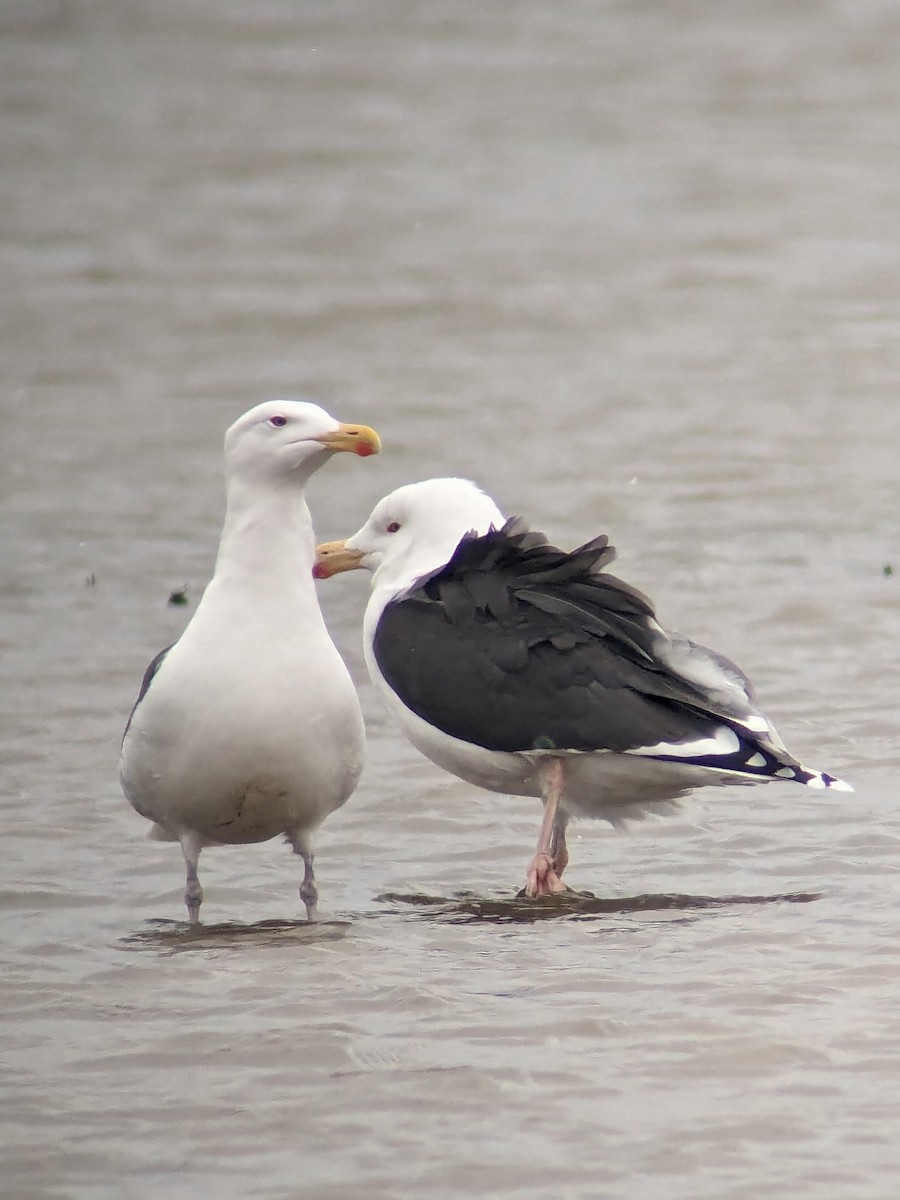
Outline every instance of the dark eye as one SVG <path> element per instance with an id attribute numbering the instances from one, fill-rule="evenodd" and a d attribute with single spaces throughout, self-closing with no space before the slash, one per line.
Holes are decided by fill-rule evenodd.
<path id="1" fill-rule="evenodd" d="M 279 428 L 284 427 L 287 423 L 287 418 L 282 415 L 273 415 L 268 422 L 271 426 Z"/>
<path id="2" fill-rule="evenodd" d="M 386 532 L 391 533 L 395 533 L 399 531 L 401 527 L 400 522 L 395 520 L 389 522 L 386 526 Z"/>

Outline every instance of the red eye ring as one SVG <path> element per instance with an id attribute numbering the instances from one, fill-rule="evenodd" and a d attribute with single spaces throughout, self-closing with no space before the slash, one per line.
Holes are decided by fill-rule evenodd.
<path id="1" fill-rule="evenodd" d="M 395 533 L 399 531 L 401 527 L 400 522 L 395 520 L 389 522 L 386 526 L 386 533 Z"/>
<path id="2" fill-rule="evenodd" d="M 287 419 L 284 415 L 274 415 L 270 417 L 268 423 L 272 426 L 278 428 L 284 427 L 287 423 Z"/>

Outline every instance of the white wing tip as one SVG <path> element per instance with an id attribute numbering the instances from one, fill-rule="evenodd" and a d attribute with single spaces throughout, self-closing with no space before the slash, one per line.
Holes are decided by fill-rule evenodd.
<path id="1" fill-rule="evenodd" d="M 810 776 L 805 782 L 808 787 L 821 790 L 831 790 L 848 793 L 852 793 L 854 790 L 850 784 L 840 779 L 821 772 L 810 772 Z"/>

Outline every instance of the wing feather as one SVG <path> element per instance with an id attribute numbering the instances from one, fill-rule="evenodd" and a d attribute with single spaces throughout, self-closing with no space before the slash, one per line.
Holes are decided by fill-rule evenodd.
<path id="1" fill-rule="evenodd" d="M 650 599 L 597 565 L 611 561 L 615 553 L 604 534 L 569 554 L 547 543 L 544 536 L 511 521 L 501 530 L 464 538 L 446 566 L 385 607 L 375 635 L 375 655 L 386 681 L 410 709 L 451 736 L 492 749 L 526 751 L 540 745 L 575 750 L 635 751 L 667 742 L 682 744 L 708 739 L 722 723 L 735 723 L 754 710 L 737 668 L 726 674 L 713 654 L 695 646 L 702 671 L 679 671 L 678 661 L 689 662 L 692 644 L 683 638 L 673 643 L 657 623 Z"/>

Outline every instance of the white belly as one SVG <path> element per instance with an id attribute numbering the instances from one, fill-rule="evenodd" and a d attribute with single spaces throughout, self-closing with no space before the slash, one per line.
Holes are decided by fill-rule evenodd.
<path id="1" fill-rule="evenodd" d="M 712 769 L 612 752 L 547 751 L 513 752 L 493 751 L 456 739 L 433 727 L 406 708 L 382 678 L 377 678 L 378 689 L 389 711 L 416 748 L 436 764 L 472 784 L 500 793 L 541 797 L 540 762 L 548 757 L 565 759 L 565 780 L 562 806 L 573 815 L 617 822 L 664 810 L 697 787 L 713 784 L 726 785 L 766 782 Z"/>
<path id="2" fill-rule="evenodd" d="M 330 642 L 316 648 L 314 660 L 305 646 L 282 645 L 276 658 L 259 646 L 218 647 L 218 653 L 204 658 L 186 637 L 172 648 L 135 713 L 122 751 L 122 785 L 135 810 L 174 836 L 190 830 L 209 843 L 242 843 L 263 841 L 283 833 L 313 829 L 350 796 L 361 772 L 364 753 L 364 729 L 356 693 L 342 660 Z"/>

